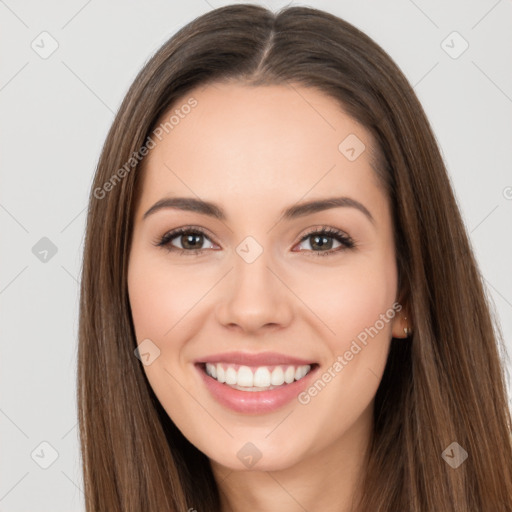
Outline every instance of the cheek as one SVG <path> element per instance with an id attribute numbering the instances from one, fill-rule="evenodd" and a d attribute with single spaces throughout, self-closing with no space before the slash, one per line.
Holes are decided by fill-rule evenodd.
<path id="1" fill-rule="evenodd" d="M 394 304 L 397 290 L 397 271 L 391 254 L 376 258 L 360 258 L 337 268 L 321 269 L 314 273 L 314 278 L 297 279 L 295 290 L 300 297 L 304 297 L 307 305 L 323 326 L 321 332 L 325 333 L 323 337 L 328 340 L 331 350 L 338 353 L 347 349 L 347 345 L 362 332 L 376 323 Z M 379 321 L 378 326 L 386 337 L 391 333 L 391 322 L 387 321 L 383 327 Z"/>
<path id="2" fill-rule="evenodd" d="M 310 404 L 315 411 L 319 411 L 317 428 L 334 437 L 358 418 L 369 405 L 374 397 L 384 371 L 390 346 L 393 319 L 396 315 L 397 270 L 394 260 L 394 254 L 391 250 L 375 253 L 374 257 L 360 258 L 333 271 L 316 274 L 315 285 L 308 288 L 308 305 L 321 319 L 322 324 L 328 326 L 329 330 L 322 327 L 324 347 L 323 372 L 319 377 L 322 382 L 316 382 L 301 398 L 301 404 Z M 326 430 L 324 413 L 333 421 Z"/>
<path id="3" fill-rule="evenodd" d="M 212 286 L 206 276 L 194 275 L 168 263 L 164 258 L 159 258 L 135 247 L 130 257 L 128 272 L 128 286 L 129 298 L 136 338 L 138 345 L 148 338 L 158 349 L 158 354 L 151 363 L 142 367 L 154 392 L 171 418 L 183 418 L 184 413 L 189 407 L 189 396 L 184 392 L 180 383 L 184 382 L 182 371 L 183 357 L 186 341 L 194 337 L 195 332 L 202 323 L 193 314 L 198 314 L 199 308 L 195 308 L 199 300 Z M 157 353 L 155 348 L 151 345 L 153 353 Z"/>
<path id="4" fill-rule="evenodd" d="M 177 266 L 167 265 L 161 259 L 157 261 L 147 256 L 134 254 L 130 262 L 128 273 L 128 285 L 130 302 L 135 330 L 138 341 L 147 338 L 154 339 L 157 344 L 162 344 L 164 340 L 173 336 L 172 332 L 178 325 L 180 329 L 187 323 L 181 321 L 194 307 L 197 302 L 208 290 L 208 278 L 197 273 L 193 275 Z"/>
<path id="5" fill-rule="evenodd" d="M 335 334 L 327 332 L 323 339 L 328 350 L 321 373 L 315 382 L 299 396 L 299 401 L 309 413 L 308 420 L 310 428 L 323 438 L 326 445 L 342 433 L 347 431 L 369 411 L 384 372 L 391 339 L 392 322 L 398 311 L 395 303 L 397 279 L 396 267 L 391 257 L 364 262 L 360 265 L 352 265 L 340 272 L 330 272 L 330 279 L 324 281 L 329 285 L 329 293 L 320 293 L 317 288 L 309 294 L 311 309 L 320 313 L 323 321 Z M 295 427 L 300 428 L 300 421 Z"/>

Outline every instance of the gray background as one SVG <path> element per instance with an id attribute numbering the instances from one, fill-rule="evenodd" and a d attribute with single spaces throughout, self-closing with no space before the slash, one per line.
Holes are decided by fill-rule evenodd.
<path id="1" fill-rule="evenodd" d="M 177 29 L 208 10 L 235 2 L 196 0 L 184 4 L 167 1 L 31 1 L 0 0 L 0 127 L 1 161 L 0 222 L 3 244 L 0 253 L 1 377 L 0 422 L 0 512 L 84 510 L 77 435 L 75 394 L 78 286 L 88 193 L 101 146 L 121 100 L 141 66 Z M 511 0 L 453 1 L 394 0 L 385 2 L 351 1 L 290 2 L 325 9 L 353 23 L 377 41 L 404 71 L 424 106 L 442 150 L 467 227 L 496 312 L 501 321 L 508 351 L 512 350 L 512 242 L 511 238 L 512 204 L 511 141 L 512 127 L 512 6 Z M 287 2 L 269 1 L 265 4 L 276 10 Z M 456 31 L 470 46 L 459 56 L 465 41 L 451 32 Z M 47 57 L 52 44 L 59 44 L 55 52 Z M 51 36 L 39 36 L 45 30 Z"/>

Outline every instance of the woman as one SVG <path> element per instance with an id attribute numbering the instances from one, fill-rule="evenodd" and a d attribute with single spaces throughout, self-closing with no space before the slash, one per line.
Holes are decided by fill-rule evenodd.
<path id="1" fill-rule="evenodd" d="M 286 8 L 277 14 L 253 5 L 231 5 L 197 18 L 172 37 L 144 67 L 127 93 L 105 143 L 91 191 L 81 289 L 78 400 L 87 511 L 194 510 L 313 510 L 405 512 L 512 510 L 511 420 L 498 344 L 500 337 L 489 312 L 480 276 L 432 130 L 410 85 L 388 55 L 362 32 L 331 14 L 305 7 Z"/>

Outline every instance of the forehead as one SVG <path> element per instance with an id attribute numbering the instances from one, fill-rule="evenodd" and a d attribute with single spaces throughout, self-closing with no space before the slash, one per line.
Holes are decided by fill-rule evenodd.
<path id="1" fill-rule="evenodd" d="M 250 86 L 238 83 L 217 83 L 195 89 L 178 100 L 160 121 L 158 135 L 152 137 L 156 145 L 148 154 L 144 163 L 144 174 L 142 195 L 155 200 L 164 193 L 195 195 L 229 199 L 231 194 L 262 201 L 279 196 L 293 202 L 305 195 L 332 195 L 336 192 L 364 195 L 364 188 L 368 193 L 378 194 L 381 188 L 372 169 L 373 139 L 367 130 L 345 112 L 336 100 L 316 89 L 298 85 Z"/>

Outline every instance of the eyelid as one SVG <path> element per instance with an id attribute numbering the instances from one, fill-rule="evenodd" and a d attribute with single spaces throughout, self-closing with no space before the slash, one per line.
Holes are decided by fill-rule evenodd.
<path id="1" fill-rule="evenodd" d="M 328 233 L 329 235 L 342 237 L 342 236 L 348 240 L 353 241 L 351 236 L 344 231 L 340 229 L 325 225 L 319 226 L 308 229 L 304 235 L 299 239 L 299 242 L 303 241 L 304 239 L 313 234 L 320 233 Z"/>
<path id="2" fill-rule="evenodd" d="M 189 233 L 191 232 L 201 234 L 215 245 L 220 246 L 215 240 L 214 236 L 210 234 L 209 230 L 198 226 L 192 225 L 187 225 L 181 227 L 170 230 L 166 232 L 161 236 L 160 236 L 154 241 L 154 245 L 159 246 L 165 247 L 170 244 L 170 241 L 184 233 Z M 185 251 L 185 250 L 173 246 L 173 249 L 179 251 L 181 250 L 189 253 L 198 252 L 204 251 L 205 249 L 194 249 Z M 164 240 L 166 241 L 164 244 Z"/>
<path id="3" fill-rule="evenodd" d="M 171 235 L 174 237 L 184 232 L 198 232 L 206 236 L 213 241 L 215 238 L 211 232 L 205 228 L 199 226 L 193 225 L 186 225 L 184 226 L 169 230 L 163 235 L 165 237 Z"/>

